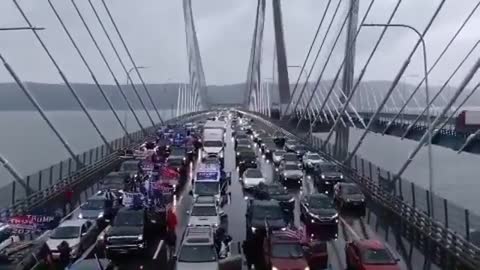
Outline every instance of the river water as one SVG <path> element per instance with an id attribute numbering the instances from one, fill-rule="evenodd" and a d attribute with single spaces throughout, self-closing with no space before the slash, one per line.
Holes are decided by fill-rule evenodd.
<path id="1" fill-rule="evenodd" d="M 0 112 L 0 153 L 24 176 L 31 174 L 67 158 L 67 154 L 60 143 L 36 112 L 31 111 Z M 434 192 L 449 200 L 480 213 L 480 207 L 478 195 L 480 188 L 480 156 L 466 153 L 458 154 L 452 150 L 433 145 L 434 183 Z M 394 172 L 398 170 L 418 142 L 371 133 L 366 138 L 359 151 L 360 155 L 381 167 Z M 78 111 L 51 111 L 47 113 L 77 154 L 81 153 L 96 146 L 101 144 L 101 140 L 82 112 Z M 418 155 L 404 174 L 404 178 L 426 188 L 428 184 L 428 166 L 426 147 Z M 119 125 L 110 111 L 92 111 L 92 115 L 109 141 L 119 137 L 122 133 Z M 119 115 L 126 124 L 129 131 L 134 131 L 140 128 L 130 112 L 119 111 Z M 363 130 L 351 129 L 350 138 L 350 150 L 354 146 Z M 1 166 L 0 171 L 0 187 L 12 181 L 10 177 Z M 144 126 L 151 126 L 144 111 L 136 112 Z M 172 111 L 162 111 L 163 118 L 168 120 L 172 115 Z M 152 118 L 157 115 L 151 111 Z"/>

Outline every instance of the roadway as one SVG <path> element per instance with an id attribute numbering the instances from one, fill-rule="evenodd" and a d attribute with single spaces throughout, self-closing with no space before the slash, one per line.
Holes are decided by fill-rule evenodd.
<path id="1" fill-rule="evenodd" d="M 331 269 L 346 269 L 344 248 L 346 242 L 350 240 L 367 238 L 380 240 L 386 242 L 395 256 L 402 259 L 401 264 L 401 269 L 418 269 L 418 266 L 423 265 L 423 258 L 419 252 L 413 250 L 411 264 L 407 264 L 400 254 L 396 250 L 397 245 L 395 237 L 389 236 L 388 230 L 382 230 L 382 226 L 374 226 L 381 224 L 374 212 L 367 209 L 366 216 L 360 216 L 349 213 L 342 213 L 338 227 L 338 233 L 336 238 L 332 238 L 326 243 L 329 256 L 329 262 Z M 239 176 L 235 164 L 235 153 L 231 135 L 232 130 L 228 127 L 226 136 L 225 163 L 225 172 L 231 172 L 232 183 L 229 189 L 230 194 L 228 202 L 224 207 L 227 217 L 222 226 L 226 226 L 233 239 L 232 246 L 236 246 L 246 239 L 245 217 L 246 209 L 246 203 L 241 185 L 238 180 Z M 173 269 L 172 263 L 167 261 L 166 246 L 161 235 L 148 237 L 147 252 L 142 255 L 119 258 L 115 260 L 118 269 L 157 269 L 161 266 L 167 269 Z M 177 247 L 180 243 L 181 237 L 188 223 L 188 216 L 186 212 L 191 208 L 192 198 L 188 193 L 191 188 L 191 180 L 195 167 L 191 163 L 187 183 L 182 191 L 177 195 L 175 205 L 179 223 L 177 229 Z M 294 222 L 296 226 L 301 226 L 299 215 L 299 199 L 302 192 L 311 193 L 316 191 L 312 182 L 305 174 L 302 188 L 289 190 L 296 198 Z M 257 157 L 262 170 L 268 181 L 277 181 L 273 165 L 258 155 Z M 95 254 L 101 258 L 105 256 L 101 251 L 96 251 L 95 246 L 91 246 L 81 257 L 86 258 L 92 258 Z M 413 264 L 413 268 L 406 266 Z"/>

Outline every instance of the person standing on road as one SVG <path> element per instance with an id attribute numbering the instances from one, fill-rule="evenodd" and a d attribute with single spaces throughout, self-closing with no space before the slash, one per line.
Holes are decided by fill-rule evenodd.
<path id="1" fill-rule="evenodd" d="M 176 227 L 178 223 L 176 214 L 175 213 L 175 209 L 173 206 L 167 209 L 167 229 L 166 240 L 168 247 L 169 258 L 172 258 L 174 254 L 176 247 Z"/>

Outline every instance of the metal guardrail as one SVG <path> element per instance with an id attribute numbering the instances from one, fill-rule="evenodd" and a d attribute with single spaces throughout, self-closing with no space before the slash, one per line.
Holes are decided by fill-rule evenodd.
<path id="1" fill-rule="evenodd" d="M 306 143 L 312 148 L 322 153 L 325 157 L 341 166 L 354 182 L 358 183 L 364 190 L 368 197 L 396 217 L 396 220 L 400 221 L 409 228 L 412 229 L 424 239 L 428 241 L 422 243 L 430 246 L 430 256 L 435 250 L 440 250 L 440 254 L 444 254 L 460 264 L 452 263 L 456 266 L 465 267 L 459 269 L 470 269 L 475 270 L 480 269 L 480 249 L 467 240 L 454 230 L 447 228 L 441 223 L 431 218 L 428 214 L 405 202 L 397 196 L 393 195 L 374 181 L 361 175 L 355 170 L 339 162 L 319 148 L 320 143 L 316 144 L 312 143 L 317 139 L 310 137 L 307 142 L 298 136 L 275 124 L 269 119 L 265 119 L 263 115 L 245 111 L 241 112 L 263 122 L 266 125 L 273 129 L 281 132 L 288 137 Z M 440 255 L 437 259 L 445 259 Z"/>
<path id="2" fill-rule="evenodd" d="M 125 143 L 120 143 L 116 142 L 114 148 L 116 151 L 102 156 L 102 158 L 76 170 L 64 176 L 60 174 L 58 180 L 51 185 L 35 192 L 17 201 L 0 211 L 0 218 L 7 219 L 9 216 L 21 213 L 29 213 L 34 209 L 41 208 L 44 204 L 61 195 L 67 187 L 72 188 L 79 185 L 84 182 L 92 182 L 110 171 L 122 162 L 120 151 L 122 149 L 130 147 L 134 147 L 145 139 L 141 131 L 134 133 L 132 137 L 136 140 L 131 144 L 122 138 L 117 139 L 116 141 L 120 140 Z M 175 118 L 166 121 L 165 124 L 193 119 L 194 119 L 209 111 L 203 111 L 201 112 L 191 113 Z M 146 130 L 150 133 L 156 131 L 153 126 Z M 42 170 L 37 174 L 41 175 L 41 172 L 46 170 Z"/>

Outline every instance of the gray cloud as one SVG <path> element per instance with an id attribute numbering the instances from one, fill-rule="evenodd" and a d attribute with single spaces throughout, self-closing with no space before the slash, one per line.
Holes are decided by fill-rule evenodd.
<path id="1" fill-rule="evenodd" d="M 120 1 L 107 0 L 138 64 L 152 67 L 143 71 L 148 82 L 159 83 L 167 81 L 186 81 L 188 69 L 186 56 L 182 1 L 156 1 L 152 0 Z M 225 84 L 245 81 L 257 1 L 215 0 L 193 0 L 194 14 L 207 82 L 211 84 Z M 0 50 L 24 80 L 43 82 L 60 82 L 59 77 L 40 48 L 31 32 L 1 32 L 0 37 Z M 282 1 L 285 34 L 289 65 L 301 65 L 327 1 L 309 0 Z M 19 0 L 34 24 L 48 28 L 41 34 L 70 79 L 75 82 L 91 82 L 90 77 L 83 67 L 45 0 Z M 367 73 L 366 79 L 377 80 L 391 80 L 416 40 L 415 36 L 405 30 L 391 29 L 387 34 Z M 478 0 L 448 1 L 426 38 L 429 49 L 429 62 L 432 62 Z M 102 83 L 114 83 L 91 42 L 69 0 L 52 0 L 57 6 Z M 432 75 L 432 79 L 439 82 L 449 74 L 457 62 L 480 37 L 474 27 L 480 23 L 480 17 L 477 12 L 437 70 Z M 410 24 L 422 30 L 439 1 L 404 0 L 394 22 Z M 125 76 L 111 50 L 86 1 L 77 1 L 80 6 L 120 80 L 124 82 Z M 262 70 L 265 78 L 271 77 L 273 56 L 273 29 L 271 0 L 267 0 L 267 10 Z M 357 52 L 357 75 L 381 30 L 379 29 L 364 29 L 359 37 Z M 0 3 L 0 26 L 26 25 L 10 0 Z M 377 0 L 367 22 L 385 22 L 397 0 Z M 342 39 L 326 72 L 326 78 L 333 77 L 342 59 L 345 44 Z M 417 53 L 406 74 L 421 74 L 421 54 Z M 337 30 L 346 12 L 347 2 L 343 0 L 342 9 L 334 26 Z M 321 57 L 323 63 L 333 41 L 333 34 L 327 38 L 326 49 Z M 0 67 L 0 81 L 12 81 L 5 70 Z M 106 15 L 99 0 L 93 0 L 102 15 Z M 361 0 L 361 17 L 369 1 Z M 298 71 L 291 70 L 291 81 L 298 77 Z M 107 23 L 108 28 L 113 31 L 111 24 Z M 317 67 L 315 75 L 321 71 Z M 463 77 L 459 76 L 456 83 Z M 115 37 L 116 44 L 120 45 Z"/>

